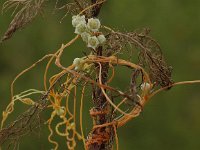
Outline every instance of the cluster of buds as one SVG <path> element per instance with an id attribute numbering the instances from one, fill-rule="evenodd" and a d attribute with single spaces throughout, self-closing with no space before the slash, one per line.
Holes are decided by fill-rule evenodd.
<path id="1" fill-rule="evenodd" d="M 75 58 L 73 62 L 74 67 L 75 65 L 75 70 L 78 71 L 83 71 L 90 72 L 90 67 L 91 69 L 92 64 L 87 64 L 84 59 L 85 58 Z"/>
<path id="2" fill-rule="evenodd" d="M 79 35 L 81 35 L 83 41 L 86 42 L 88 47 L 95 49 L 100 45 L 104 44 L 106 41 L 106 39 L 104 35 L 102 34 L 94 34 L 100 31 L 99 30 L 101 25 L 99 19 L 93 18 L 88 19 L 87 23 L 84 15 L 80 16 L 81 15 L 77 15 L 72 17 L 72 24 L 74 28 L 75 26 L 75 33 Z"/>
<path id="3" fill-rule="evenodd" d="M 77 71 L 84 70 L 84 64 L 85 64 L 83 59 L 81 58 L 75 58 L 73 62 L 73 63 L 75 67 L 76 72 Z"/>

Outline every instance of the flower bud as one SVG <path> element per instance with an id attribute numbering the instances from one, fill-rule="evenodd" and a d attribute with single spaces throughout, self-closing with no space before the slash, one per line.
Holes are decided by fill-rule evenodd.
<path id="1" fill-rule="evenodd" d="M 99 19 L 90 18 L 89 20 L 88 18 L 88 24 L 87 22 L 88 29 L 89 29 L 94 32 L 97 32 L 99 29 L 101 25 L 100 21 L 99 20 Z"/>
<path id="2" fill-rule="evenodd" d="M 89 37 L 88 40 L 88 47 L 90 47 L 94 49 L 96 49 L 98 47 L 99 43 L 99 42 L 96 36 L 91 36 L 93 37 Z"/>
<path id="3" fill-rule="evenodd" d="M 104 35 L 102 35 L 104 34 L 100 35 L 97 37 L 100 44 L 102 44 L 106 42 L 106 39 Z"/>
<path id="4" fill-rule="evenodd" d="M 145 82 L 141 84 L 141 90 L 145 92 L 143 93 L 147 93 L 145 94 L 149 93 L 150 89 L 151 89 L 151 85 L 149 83 Z"/>

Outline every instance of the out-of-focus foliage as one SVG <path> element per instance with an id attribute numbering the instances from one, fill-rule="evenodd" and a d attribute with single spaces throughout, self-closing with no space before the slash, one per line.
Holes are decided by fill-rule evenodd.
<path id="1" fill-rule="evenodd" d="M 194 0 L 189 1 L 187 0 L 152 0 L 148 1 L 144 0 L 114 0 L 106 3 L 102 9 L 100 16 L 101 22 L 118 30 L 125 31 L 131 31 L 140 28 L 147 27 L 151 29 L 151 34 L 160 44 L 168 63 L 173 66 L 173 78 L 175 81 L 200 79 L 200 28 L 200 13 L 199 11 L 200 1 Z M 200 148 L 199 138 L 200 132 L 200 121 L 199 117 L 200 111 L 200 89 L 199 85 L 194 85 L 190 86 L 181 86 L 173 88 L 170 90 L 162 93 L 157 96 L 145 106 L 144 111 L 139 118 L 134 120 L 124 127 L 119 129 L 120 149 L 127 150 L 135 149 L 140 150 L 152 149 L 157 150 L 157 149 L 168 150 L 168 149 L 197 150 Z M 47 53 L 55 52 L 62 43 L 65 43 L 73 37 L 73 29 L 71 25 L 71 17 L 66 17 L 60 25 L 59 21 L 65 15 L 64 11 L 53 14 L 52 9 L 54 6 L 54 2 L 52 2 L 52 8 L 48 8 L 44 13 L 44 18 L 38 18 L 25 29 L 15 34 L 11 39 L 0 45 L 0 113 L 5 108 L 9 101 L 9 87 L 12 80 L 19 72 L 40 58 Z M 17 93 L 29 88 L 43 89 L 42 78 L 44 67 L 42 66 L 33 70 L 18 80 L 14 90 Z M 40 140 L 38 134 L 29 136 L 21 142 L 20 149 L 51 149 L 46 138 L 47 130 L 42 130 L 45 132 L 41 132 Z M 71 64 L 74 58 L 82 56 L 82 52 L 85 51 L 82 41 L 78 44 L 74 45 L 65 51 L 65 56 L 62 61 L 67 65 Z M 0 16 L 0 36 L 5 32 L 11 18 L 9 13 Z M 123 82 L 128 82 L 126 74 L 121 73 L 116 81 L 116 85 L 123 88 Z M 84 130 L 88 132 L 90 128 L 87 123 Z M 90 120 L 89 115 L 85 120 Z M 85 116 L 89 112 L 84 112 Z M 4 3 L 2 0 L 0 6 Z"/>

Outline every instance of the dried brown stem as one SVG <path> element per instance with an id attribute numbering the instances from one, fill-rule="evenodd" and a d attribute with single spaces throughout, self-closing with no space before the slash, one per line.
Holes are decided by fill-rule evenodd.
<path id="1" fill-rule="evenodd" d="M 113 129 L 110 127 L 104 127 L 106 128 L 102 128 L 99 130 L 93 130 L 89 136 L 89 140 L 86 142 L 90 144 L 86 147 L 88 147 L 88 150 L 111 150 L 112 146 L 112 143 L 109 142 L 112 141 L 113 137 L 112 136 Z M 94 125 L 98 125 L 104 124 L 111 121 L 112 119 L 111 114 L 108 114 L 111 113 L 110 108 L 111 110 L 110 103 L 108 103 L 104 93 L 102 93 L 107 91 L 103 91 L 101 90 L 103 89 L 98 86 L 93 86 L 93 98 L 94 108 L 96 108 L 103 112 L 107 112 L 108 110 L 108 113 L 101 114 L 96 116 L 95 117 L 94 121 Z M 108 63 L 99 63 L 100 65 L 98 68 L 97 66 L 96 77 L 96 81 L 103 85 L 107 83 L 108 77 Z M 92 17 L 97 17 L 100 12 L 102 5 L 103 4 L 100 4 L 92 8 Z M 100 46 L 97 50 L 96 56 L 102 56 L 102 53 L 103 47 Z M 91 0 L 92 4 L 94 4 L 98 2 L 98 0 Z M 107 138 L 105 137 L 102 139 L 99 137 L 106 136 L 107 134 Z M 93 141 L 98 141 L 96 142 L 91 142 Z M 100 68 L 101 66 L 101 71 L 100 72 Z M 100 140 L 97 139 L 100 138 Z"/>
<path id="2" fill-rule="evenodd" d="M 78 0 L 74 0 L 77 6 L 78 6 L 81 11 L 83 10 L 83 8 L 79 2 Z"/>

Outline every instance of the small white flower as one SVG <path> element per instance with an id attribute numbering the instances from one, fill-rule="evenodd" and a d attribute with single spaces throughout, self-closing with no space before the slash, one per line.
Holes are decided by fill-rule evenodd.
<path id="1" fill-rule="evenodd" d="M 84 65 L 83 60 L 82 58 L 75 58 L 73 62 L 73 63 L 75 66 L 75 70 L 79 71 L 80 69 L 81 71 Z"/>
<path id="2" fill-rule="evenodd" d="M 99 29 L 101 25 L 101 24 L 99 20 L 99 19 L 90 18 L 89 20 L 88 18 L 88 22 L 87 25 L 90 30 L 94 32 L 97 32 Z"/>
<path id="3" fill-rule="evenodd" d="M 68 127 L 67 125 L 67 130 L 70 130 L 75 128 L 75 123 L 73 121 Z"/>
<path id="4" fill-rule="evenodd" d="M 72 19 L 72 23 L 73 27 L 76 27 L 78 24 L 83 23 L 81 24 L 86 24 L 85 16 L 84 15 L 80 16 L 81 15 L 75 15 L 77 16 L 73 16 Z"/>
<path id="5" fill-rule="evenodd" d="M 100 35 L 97 37 L 100 44 L 102 44 L 106 42 L 106 39 L 104 35 L 102 35 L 104 34 Z"/>
<path id="6" fill-rule="evenodd" d="M 85 32 L 87 28 L 87 27 L 85 23 L 81 23 L 77 25 L 75 31 L 76 34 L 81 34 Z"/>
<path id="7" fill-rule="evenodd" d="M 88 40 L 88 47 L 90 47 L 94 49 L 96 49 L 98 47 L 99 43 L 99 42 L 96 36 L 91 36 L 93 37 L 89 37 Z"/>
<path id="8" fill-rule="evenodd" d="M 79 69 L 78 68 L 79 65 L 80 67 L 81 62 L 81 58 L 75 58 L 73 62 L 73 63 L 75 66 L 75 70 Z"/>
<path id="9" fill-rule="evenodd" d="M 56 113 L 59 117 L 60 116 L 64 115 L 65 111 L 65 108 L 63 107 L 59 107 L 61 108 L 56 109 Z"/>
<path id="10" fill-rule="evenodd" d="M 81 35 L 82 39 L 84 42 L 88 42 L 88 38 L 92 36 L 87 32 L 83 32 Z"/>
<path id="11" fill-rule="evenodd" d="M 151 85 L 149 83 L 145 82 L 141 84 L 141 90 L 145 92 L 143 93 L 148 93 L 150 91 L 151 87 Z"/>

